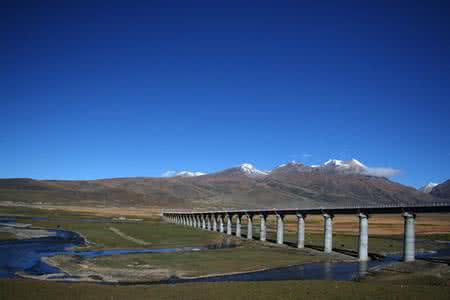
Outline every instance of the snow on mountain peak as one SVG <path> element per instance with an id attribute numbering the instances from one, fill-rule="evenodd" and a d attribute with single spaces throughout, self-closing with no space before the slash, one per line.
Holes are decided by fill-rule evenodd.
<path id="1" fill-rule="evenodd" d="M 342 160 L 330 159 L 323 164 L 325 166 L 340 166 L 344 165 L 343 161 Z"/>
<path id="2" fill-rule="evenodd" d="M 334 159 L 330 159 L 322 165 L 323 168 L 328 169 L 336 170 L 345 171 L 352 173 L 364 173 L 368 171 L 368 167 L 367 167 L 359 161 L 355 159 L 348 160 L 346 161 Z"/>
<path id="3" fill-rule="evenodd" d="M 244 163 L 239 166 L 240 171 L 247 175 L 252 176 L 264 176 L 269 175 L 265 172 L 261 171 L 257 169 L 251 164 L 248 163 Z"/>
<path id="4" fill-rule="evenodd" d="M 206 175 L 207 173 L 200 172 L 182 171 L 176 171 L 170 170 L 172 171 L 167 171 L 160 175 L 163 177 L 193 177 L 197 176 Z"/>
<path id="5" fill-rule="evenodd" d="M 192 177 L 205 175 L 207 173 L 199 172 L 183 171 L 179 171 L 181 172 L 177 172 L 175 176 L 184 177 Z"/>
<path id="6" fill-rule="evenodd" d="M 431 193 L 431 191 L 432 191 L 434 187 L 438 185 L 437 183 L 433 183 L 431 182 L 426 185 L 420 188 L 419 190 L 425 193 Z"/>
<path id="7" fill-rule="evenodd" d="M 363 168 L 367 168 L 366 166 L 359 161 L 355 159 L 352 159 L 350 162 L 350 163 L 358 166 Z"/>
<path id="8" fill-rule="evenodd" d="M 294 160 L 290 161 L 289 162 L 278 165 L 275 169 L 280 168 L 282 168 L 289 165 L 292 166 L 292 165 L 296 165 L 298 163 Z"/>

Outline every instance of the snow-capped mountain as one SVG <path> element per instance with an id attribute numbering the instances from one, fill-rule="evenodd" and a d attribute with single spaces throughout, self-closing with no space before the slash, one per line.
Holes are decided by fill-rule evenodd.
<path id="1" fill-rule="evenodd" d="M 341 171 L 348 173 L 363 174 L 368 172 L 368 167 L 363 164 L 359 161 L 355 159 L 353 159 L 345 161 L 341 160 L 331 159 L 319 166 L 321 168 L 326 170 Z"/>
<path id="2" fill-rule="evenodd" d="M 424 186 L 419 189 L 421 191 L 425 193 L 431 193 L 431 191 L 432 191 L 434 187 L 438 185 L 437 183 L 433 183 L 431 182 Z"/>
<path id="3" fill-rule="evenodd" d="M 247 175 L 251 177 L 259 177 L 268 175 L 268 173 L 257 169 L 251 164 L 247 163 L 244 163 L 239 166 L 239 170 L 246 175 Z"/>
<path id="4" fill-rule="evenodd" d="M 182 177 L 194 177 L 199 176 L 206 175 L 206 173 L 200 172 L 183 171 L 179 171 L 181 172 L 177 172 L 175 176 Z"/>
<path id="5" fill-rule="evenodd" d="M 199 172 L 183 171 L 182 171 L 167 171 L 160 176 L 165 177 L 195 177 L 205 175 L 208 173 Z"/>
<path id="6" fill-rule="evenodd" d="M 373 168 L 365 165 L 356 159 L 346 160 L 331 159 L 321 164 L 309 166 L 304 164 L 293 161 L 279 165 L 271 170 L 260 170 L 250 163 L 244 163 L 238 166 L 223 170 L 210 174 L 215 176 L 219 175 L 227 174 L 227 176 L 234 176 L 245 175 L 254 178 L 260 178 L 275 174 L 286 173 L 314 173 L 337 174 L 355 174 L 379 177 L 389 177 L 396 174 L 397 170 L 389 168 Z M 186 171 L 182 171 L 178 172 L 174 171 L 168 171 L 161 176 L 166 177 L 193 177 L 207 175 L 207 173 Z"/>
<path id="7" fill-rule="evenodd" d="M 359 161 L 355 159 L 347 160 L 343 160 L 331 159 L 323 163 L 318 165 L 314 165 L 308 166 L 301 163 L 296 163 L 295 161 L 280 165 L 272 170 L 269 174 L 284 172 L 284 173 L 288 172 L 315 173 L 342 174 L 355 174 L 379 177 L 390 177 L 396 175 L 399 171 L 395 169 L 389 168 L 385 168 L 369 167 L 365 165 Z"/>

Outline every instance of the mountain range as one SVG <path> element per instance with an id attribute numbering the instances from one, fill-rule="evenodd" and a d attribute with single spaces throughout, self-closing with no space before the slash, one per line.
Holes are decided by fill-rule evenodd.
<path id="1" fill-rule="evenodd" d="M 444 182 L 433 187 L 431 191 L 430 192 L 431 195 L 441 198 L 446 199 L 450 199 L 450 180 L 448 180 Z"/>
<path id="2" fill-rule="evenodd" d="M 429 193 L 428 194 L 432 192 L 433 188 L 437 186 L 439 184 L 435 183 L 433 183 L 431 182 L 426 185 L 418 189 L 421 191 L 425 193 Z"/>
<path id="3" fill-rule="evenodd" d="M 392 181 L 385 177 L 371 175 L 371 169 L 355 159 L 346 161 L 330 160 L 318 166 L 308 166 L 301 163 L 291 162 L 279 166 L 269 171 L 260 171 L 250 164 L 244 164 L 217 172 L 208 174 L 185 171 L 174 173 L 172 177 L 136 177 L 75 181 L 53 180 L 36 180 L 24 178 L 14 179 L 0 179 L 0 203 L 27 204 L 46 204 L 50 205 L 100 207 L 107 206 L 120 207 L 187 208 L 258 208 L 289 207 L 294 208 L 359 205 L 402 204 L 430 203 L 434 201 L 450 201 L 432 194 L 427 194 Z"/>

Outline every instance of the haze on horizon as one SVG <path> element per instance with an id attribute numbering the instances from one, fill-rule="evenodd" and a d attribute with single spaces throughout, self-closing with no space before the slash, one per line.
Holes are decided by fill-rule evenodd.
<path id="1" fill-rule="evenodd" d="M 248 3 L 203 1 L 168 3 L 164 1 L 137 3 L 133 8 L 122 1 L 77 1 L 73 3 L 57 1 L 28 2 L 5 1 L 0 12 L 2 27 L 0 34 L 0 126 L 0 178 L 27 177 L 42 179 L 90 179 L 135 176 L 158 176 L 171 170 L 212 172 L 249 162 L 261 170 L 268 170 L 284 162 L 294 160 L 310 165 L 320 164 L 330 159 L 357 159 L 369 166 L 398 169 L 401 173 L 392 180 L 417 187 L 450 179 L 450 67 L 450 3 L 409 1 L 395 3 L 376 1 L 370 4 L 344 0 L 338 7 L 333 3 L 269 2 Z"/>

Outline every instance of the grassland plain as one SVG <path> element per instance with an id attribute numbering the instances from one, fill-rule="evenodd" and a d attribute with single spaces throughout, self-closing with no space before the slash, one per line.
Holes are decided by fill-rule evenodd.
<path id="1" fill-rule="evenodd" d="M 134 286 L 101 285 L 80 283 L 60 283 L 25 280 L 0 280 L 0 299 L 44 300 L 63 299 L 143 299 L 194 299 L 198 300 L 207 299 L 293 299 L 448 299 L 450 292 L 450 287 L 435 287 L 420 285 L 395 285 L 383 283 L 371 283 L 324 281 L 284 281 L 262 282 L 235 282 L 213 283 L 192 283 L 172 285 Z"/>
<path id="2" fill-rule="evenodd" d="M 429 274 L 421 274 L 415 280 L 405 278 L 390 282 L 377 282 L 380 278 L 374 278 L 375 284 L 352 282 L 298 281 L 276 282 L 220 283 L 203 283 L 162 286 L 129 286 L 56 283 L 25 280 L 0 280 L 0 299 L 102 299 L 142 298 L 179 299 L 181 294 L 185 299 L 222 299 L 231 297 L 239 299 L 257 298 L 286 299 L 296 299 L 307 294 L 308 298 L 364 299 L 373 298 L 381 299 L 422 298 L 448 299 L 449 289 L 443 284 L 431 287 L 435 279 L 420 281 L 421 275 L 428 279 Z M 169 270 L 168 274 L 194 276 L 249 271 L 273 267 L 321 261 L 331 259 L 317 252 L 273 245 L 256 241 L 248 241 L 231 238 L 240 244 L 238 248 L 186 253 L 139 254 L 103 257 L 78 261 L 68 261 L 66 268 L 78 268 L 82 265 L 94 268 L 108 268 L 134 271 L 144 268 Z M 221 242 L 223 238 L 222 234 L 161 222 L 160 217 L 152 216 L 141 221 L 118 221 L 108 216 L 101 216 L 88 213 L 67 212 L 59 210 L 46 211 L 25 208 L 18 210 L 11 208 L 0 208 L 0 215 L 21 215 L 27 223 L 32 223 L 34 227 L 57 228 L 79 232 L 94 244 L 79 249 L 144 248 L 159 248 L 168 247 L 199 246 Z M 372 232 L 369 242 L 371 252 L 383 251 L 394 252 L 400 251 L 402 246 L 401 236 L 396 234 L 389 236 L 380 233 L 385 233 L 384 229 L 379 232 Z M 347 222 L 335 222 L 334 247 L 356 250 L 357 240 L 356 232 L 348 231 L 348 219 Z M 433 231 L 439 234 L 418 235 L 418 239 L 448 239 L 448 234 L 443 234 L 450 223 L 448 216 L 437 215 L 432 218 L 421 218 L 421 222 L 434 226 Z M 308 245 L 322 246 L 323 237 L 320 231 L 322 226 L 320 218 L 308 218 L 306 241 Z M 289 242 L 295 242 L 295 219 L 287 219 L 285 239 Z M 110 227 L 118 228 L 121 233 L 147 243 L 143 245 L 115 233 Z M 269 219 L 269 239 L 275 239 L 274 221 Z M 400 221 L 391 223 L 392 230 L 395 234 L 402 225 L 399 215 Z M 418 242 L 419 248 L 435 247 L 428 244 Z M 378 220 L 374 225 L 379 224 L 386 224 Z M 254 234 L 258 237 L 257 227 Z M 245 219 L 243 230 L 245 235 Z"/>
<path id="3" fill-rule="evenodd" d="M 11 233 L 7 232 L 0 232 L 0 240 L 8 240 L 15 239 L 15 235 Z"/>

